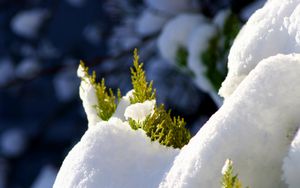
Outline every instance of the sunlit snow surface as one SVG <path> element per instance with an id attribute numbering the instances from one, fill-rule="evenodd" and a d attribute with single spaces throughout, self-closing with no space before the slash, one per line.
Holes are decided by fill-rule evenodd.
<path id="1" fill-rule="evenodd" d="M 286 156 L 291 141 L 293 137 L 291 133 L 295 131 L 299 127 L 300 117 L 300 80 L 299 76 L 300 68 L 300 55 L 277 55 L 264 60 L 252 71 L 218 111 L 210 119 L 191 140 L 189 144 L 182 149 L 180 153 L 176 158 L 174 163 L 164 182 L 161 184 L 161 188 L 188 187 L 220 187 L 221 173 L 222 166 L 227 158 L 234 160 L 235 167 L 243 184 L 252 187 L 260 187 L 269 188 L 278 187 L 281 183 L 281 168 L 284 156 Z"/>
<path id="2" fill-rule="evenodd" d="M 111 187 L 133 188 L 134 187 L 150 187 L 148 188 L 158 187 L 163 177 L 170 167 L 175 157 L 179 151 L 178 149 L 168 148 L 159 144 L 158 142 L 151 142 L 149 137 L 146 136 L 144 130 L 134 130 L 127 124 L 116 118 L 112 118 L 109 122 L 101 122 L 94 126 L 89 128 L 80 141 L 69 153 L 65 159 L 54 184 L 53 188 L 88 188 Z"/>
<path id="3" fill-rule="evenodd" d="M 287 1 L 275 0 L 267 2 L 263 8 L 256 11 L 250 18 L 246 25 L 242 29 L 236 39 L 230 51 L 228 59 L 229 60 L 228 64 L 229 72 L 219 92 L 225 99 L 232 94 L 232 93 L 241 82 L 258 63 L 265 58 L 281 53 L 283 54 L 298 53 L 300 52 L 300 0 L 291 0 Z"/>
<path id="4" fill-rule="evenodd" d="M 283 178 L 287 183 L 289 186 L 289 188 L 298 188 L 300 185 L 300 180 L 299 176 L 300 172 L 300 132 L 298 129 L 298 132 L 295 137 L 292 143 L 291 144 L 288 155 L 289 156 L 285 157 L 283 167 Z"/>

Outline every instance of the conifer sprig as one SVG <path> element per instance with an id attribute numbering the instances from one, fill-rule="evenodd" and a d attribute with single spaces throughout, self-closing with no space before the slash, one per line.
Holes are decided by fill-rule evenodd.
<path id="1" fill-rule="evenodd" d="M 175 148 L 181 148 L 188 143 L 191 137 L 190 133 L 185 127 L 186 123 L 183 118 L 178 117 L 174 117 L 172 118 L 170 109 L 167 113 L 163 104 L 158 107 L 156 107 L 152 116 L 147 117 L 143 125 L 143 128 L 148 136 L 150 137 L 152 141 L 156 140 L 163 145 L 167 146 L 171 146 Z"/>
<path id="2" fill-rule="evenodd" d="M 166 111 L 164 104 L 154 108 L 154 113 L 146 117 L 146 119 L 142 122 L 138 122 L 132 119 L 129 119 L 129 123 L 132 129 L 136 130 L 140 128 L 144 130 L 147 136 L 151 138 L 151 141 L 157 141 L 161 144 L 167 146 L 171 146 L 175 148 L 181 148 L 188 143 L 191 137 L 190 133 L 185 127 L 186 123 L 183 118 L 178 117 L 176 118 L 171 116 L 171 111 Z M 153 90 L 153 82 L 148 83 L 146 80 L 146 76 L 143 67 L 143 63 L 140 64 L 137 49 L 134 49 L 134 55 L 133 68 L 131 68 L 131 77 L 134 91 L 133 92 L 133 97 L 130 98 L 131 104 L 144 102 L 147 100 L 156 100 L 156 93 L 154 88 Z"/>
<path id="3" fill-rule="evenodd" d="M 234 176 L 233 166 L 233 162 L 231 160 L 227 159 L 224 166 L 222 170 L 223 177 L 222 178 L 222 188 L 242 188 L 242 184 L 240 180 L 239 181 L 238 176 L 236 173 Z"/>
<path id="4" fill-rule="evenodd" d="M 191 137 L 190 133 L 185 127 L 186 123 L 183 118 L 171 116 L 171 111 L 166 111 L 164 105 L 159 106 L 155 105 L 153 113 L 147 116 L 143 122 L 138 122 L 132 119 L 128 120 L 130 125 L 132 129 L 136 130 L 141 128 L 145 131 L 147 136 L 151 138 L 151 141 L 155 141 L 157 140 L 160 144 L 176 148 L 181 148 L 188 143 Z M 116 98 L 112 90 L 106 88 L 104 79 L 99 83 L 96 82 L 96 74 L 94 71 L 91 76 L 88 73 L 88 68 L 81 62 L 83 73 L 82 80 L 90 83 L 95 89 L 96 94 L 97 98 L 97 104 L 95 107 L 98 116 L 103 120 L 108 120 L 112 116 L 116 109 Z M 156 100 L 156 92 L 153 88 L 153 82 L 148 83 L 146 80 L 146 75 L 143 69 L 143 63 L 140 64 L 137 49 L 134 49 L 134 57 L 133 66 L 131 69 L 131 77 L 133 88 L 133 93 L 130 99 L 131 104 L 142 103 L 148 100 Z M 119 102 L 122 96 L 119 89 L 117 95 Z"/>
<path id="5" fill-rule="evenodd" d="M 95 108 L 97 112 L 98 117 L 99 117 L 103 120 L 107 121 L 113 114 L 115 111 L 117 106 L 116 102 L 116 98 L 111 88 L 107 89 L 104 78 L 103 78 L 99 84 L 96 80 L 96 73 L 94 70 L 90 76 L 88 72 L 88 66 L 87 68 L 82 60 L 79 65 L 82 66 L 85 76 L 81 79 L 84 81 L 88 81 L 94 87 L 96 94 L 97 99 L 97 103 L 95 106 Z M 120 95 L 121 97 L 120 90 L 118 90 L 118 91 L 118 99 Z"/>
<path id="6" fill-rule="evenodd" d="M 154 100 L 156 97 L 156 92 L 154 88 L 153 90 L 153 84 L 152 80 L 149 84 L 146 80 L 146 76 L 144 71 L 142 67 L 143 67 L 143 63 L 140 64 L 139 62 L 139 58 L 137 49 L 135 49 L 134 52 L 134 56 L 133 67 L 129 70 L 131 70 L 131 79 L 133 87 L 133 95 L 130 99 L 131 104 L 137 103 L 141 103 L 146 101 L 147 100 Z"/>
<path id="7" fill-rule="evenodd" d="M 188 143 L 191 137 L 190 133 L 185 127 L 186 123 L 183 118 L 177 117 L 172 118 L 170 109 L 167 113 L 163 104 L 158 107 L 155 107 L 153 114 L 146 117 L 145 121 L 141 123 L 142 122 L 137 122 L 131 119 L 129 121 L 130 126 L 135 130 L 141 127 L 145 131 L 147 136 L 150 137 L 151 141 L 157 141 L 161 144 L 170 147 L 181 148 Z"/>

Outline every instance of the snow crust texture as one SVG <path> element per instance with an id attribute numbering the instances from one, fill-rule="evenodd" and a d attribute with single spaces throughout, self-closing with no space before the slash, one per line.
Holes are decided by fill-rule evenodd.
<path id="1" fill-rule="evenodd" d="M 256 67 L 259 62 L 265 58 L 281 53 L 283 54 L 298 53 L 300 52 L 300 0 L 291 0 L 287 1 L 275 0 L 267 2 L 263 8 L 256 11 L 250 18 L 247 23 L 240 32 L 231 49 L 228 59 L 228 64 L 229 72 L 219 92 L 225 99 L 231 95 L 244 78 L 248 75 L 250 71 Z"/>
<path id="2" fill-rule="evenodd" d="M 165 147 L 156 142 L 150 142 L 150 138 L 148 138 L 143 130 L 132 130 L 129 125 L 116 118 L 112 118 L 107 122 L 101 122 L 94 126 L 89 128 L 84 135 L 81 140 L 70 152 L 66 158 L 59 172 L 53 188 L 88 188 L 111 187 L 118 188 L 147 187 L 152 188 L 158 186 L 166 172 L 167 172 L 179 150 Z"/>
<path id="3" fill-rule="evenodd" d="M 300 132 L 298 129 L 298 132 L 293 141 L 291 144 L 288 155 L 284 160 L 283 169 L 283 178 L 285 181 L 289 186 L 289 188 L 296 188 L 300 186 L 300 181 L 299 177 L 300 171 Z"/>
<path id="4" fill-rule="evenodd" d="M 161 188 L 192 187 L 220 187 L 221 172 L 225 159 L 230 158 L 234 162 L 236 171 L 239 173 L 239 177 L 245 186 L 270 188 L 277 187 L 284 185 L 281 181 L 281 169 L 284 157 L 288 152 L 290 142 L 293 139 L 290 133 L 298 129 L 300 120 L 300 81 L 299 77 L 300 65 L 300 54 L 293 54 L 291 55 L 278 55 L 262 60 L 259 64 L 248 76 L 235 91 L 225 102 L 223 106 L 210 119 L 192 139 L 188 145 L 184 147 L 176 158 L 172 167 L 165 179 L 160 186 Z"/>
<path id="5" fill-rule="evenodd" d="M 143 122 L 146 118 L 148 115 L 152 115 L 154 113 L 154 109 L 156 102 L 156 100 L 151 100 L 153 101 L 146 101 L 142 103 L 138 103 L 132 104 L 126 108 L 124 115 L 127 120 L 130 118 L 138 122 Z"/>

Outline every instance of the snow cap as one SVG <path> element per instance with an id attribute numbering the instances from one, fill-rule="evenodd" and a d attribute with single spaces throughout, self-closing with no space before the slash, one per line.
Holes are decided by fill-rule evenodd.
<path id="1" fill-rule="evenodd" d="M 229 97 L 242 81 L 257 65 L 263 59 L 280 53 L 285 54 L 296 53 L 300 53 L 300 0 L 291 0 L 287 1 L 273 0 L 267 2 L 264 7 L 256 11 L 250 18 L 246 24 L 242 29 L 235 40 L 228 57 L 228 66 L 229 72 L 218 93 L 225 98 Z"/>
<path id="2" fill-rule="evenodd" d="M 133 130 L 128 124 L 123 122 L 117 118 L 111 118 L 108 122 L 104 121 L 88 129 L 80 141 L 69 153 L 65 159 L 55 181 L 53 188 L 71 188 L 76 187 L 81 188 L 86 187 L 90 188 L 109 187 L 120 187 L 124 188 L 141 187 L 151 188 L 158 187 L 161 180 L 170 167 L 179 150 L 161 145 L 156 141 L 150 143 L 150 138 L 146 136 L 145 132 L 141 129 Z"/>
<path id="3" fill-rule="evenodd" d="M 221 171 L 225 159 L 230 158 L 235 163 L 235 167 L 241 181 L 245 185 L 252 187 L 263 187 L 268 188 L 277 187 L 282 184 L 281 179 L 281 168 L 283 159 L 287 152 L 292 138 L 288 137 L 290 130 L 294 130 L 299 127 L 300 117 L 300 79 L 299 75 L 300 69 L 300 54 L 293 54 L 289 55 L 278 55 L 262 60 L 220 108 L 181 151 L 175 160 L 173 165 L 165 179 L 160 186 L 161 188 L 186 187 L 220 187 Z"/>
<path id="4" fill-rule="evenodd" d="M 145 102 L 141 103 L 136 103 L 131 105 L 126 108 L 124 115 L 127 120 L 130 118 L 134 120 L 139 122 L 143 122 L 146 118 L 148 115 L 152 115 L 154 113 L 154 109 L 156 102 L 156 100 L 150 100 L 152 101 L 146 100 Z"/>

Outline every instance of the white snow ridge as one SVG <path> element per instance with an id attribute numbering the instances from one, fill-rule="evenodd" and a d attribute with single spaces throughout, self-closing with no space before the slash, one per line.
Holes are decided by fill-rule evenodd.
<path id="1" fill-rule="evenodd" d="M 225 97 L 225 100 L 234 91 L 241 82 L 258 63 L 265 58 L 281 53 L 283 54 L 300 53 L 300 0 L 291 0 L 287 1 L 275 0 L 267 2 L 263 8 L 258 10 L 252 15 L 247 23 L 240 32 L 235 41 L 230 51 L 228 59 L 228 64 L 229 72 L 219 92 L 221 96 Z"/>
<path id="2" fill-rule="evenodd" d="M 149 188 L 158 187 L 161 180 L 170 167 L 179 150 L 160 145 L 158 142 L 150 142 L 150 138 L 146 136 L 144 130 L 132 130 L 129 125 L 116 118 L 112 118 L 107 122 L 103 121 L 94 126 L 89 128 L 80 141 L 70 152 L 66 158 L 59 172 L 55 182 L 53 188 L 91 188 L 108 187 L 115 188 L 120 187 L 124 188 L 143 187 Z"/>

